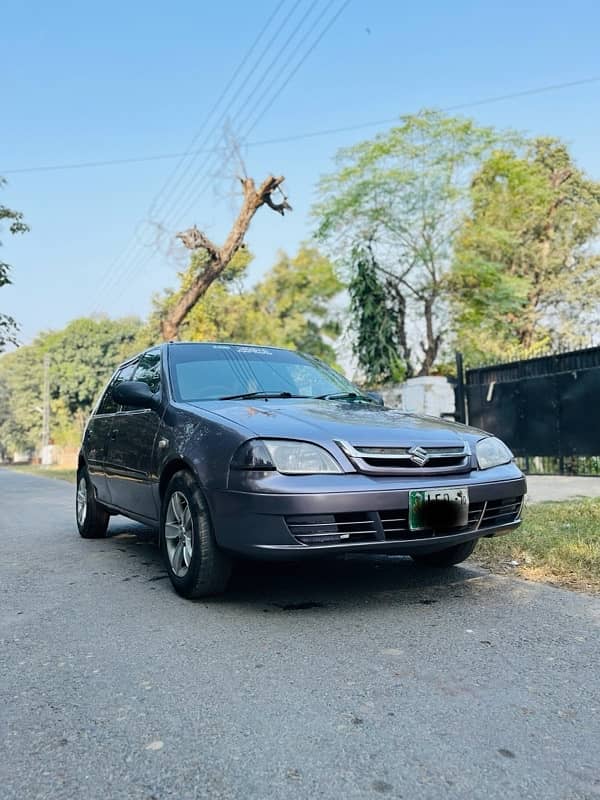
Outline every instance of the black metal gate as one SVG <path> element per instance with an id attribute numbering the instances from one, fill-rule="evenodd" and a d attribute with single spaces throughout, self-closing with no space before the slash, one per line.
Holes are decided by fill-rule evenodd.
<path id="1" fill-rule="evenodd" d="M 470 424 L 498 435 L 509 445 L 526 471 L 542 473 L 600 474 L 600 346 L 582 350 L 466 370 L 463 387 L 459 378 L 457 390 L 457 406 L 466 401 L 466 418 Z"/>

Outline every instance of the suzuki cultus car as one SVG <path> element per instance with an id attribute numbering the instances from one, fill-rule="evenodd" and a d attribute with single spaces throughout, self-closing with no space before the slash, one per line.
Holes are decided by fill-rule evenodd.
<path id="1" fill-rule="evenodd" d="M 160 545 L 173 586 L 182 596 L 193 597 L 221 592 L 227 587 L 233 557 L 292 560 L 361 552 L 410 555 L 420 565 L 451 566 L 470 556 L 478 538 L 507 532 L 519 525 L 526 483 L 509 450 L 498 438 L 467 426 L 387 408 L 316 358 L 276 347 L 213 343 L 169 343 L 151 349 L 119 366 L 94 409 L 84 434 L 78 465 L 76 512 L 79 533 L 86 538 L 104 537 L 111 514 L 121 514 L 158 528 Z"/>

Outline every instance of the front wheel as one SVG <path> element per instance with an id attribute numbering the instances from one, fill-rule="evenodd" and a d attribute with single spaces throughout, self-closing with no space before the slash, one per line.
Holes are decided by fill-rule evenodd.
<path id="1" fill-rule="evenodd" d="M 160 539 L 162 551 L 169 576 L 176 591 L 184 597 L 193 598 L 217 594 L 225 591 L 231 572 L 231 558 L 217 546 L 213 531 L 208 506 L 198 486 L 189 472 L 182 471 L 175 474 L 169 483 L 162 502 Z"/>
<path id="2" fill-rule="evenodd" d="M 467 559 L 473 552 L 475 548 L 477 540 L 470 540 L 436 552 L 411 556 L 416 564 L 424 566 L 445 567 L 449 567 L 460 563 Z"/>
<path id="3" fill-rule="evenodd" d="M 102 538 L 106 536 L 110 516 L 107 510 L 99 504 L 95 496 L 94 488 L 87 471 L 84 466 L 78 470 L 77 477 L 76 504 L 76 517 L 79 533 L 84 538 Z"/>

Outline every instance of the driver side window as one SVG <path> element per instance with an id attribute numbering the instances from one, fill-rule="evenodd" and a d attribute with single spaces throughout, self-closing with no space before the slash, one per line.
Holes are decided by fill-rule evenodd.
<path id="1" fill-rule="evenodd" d="M 133 380 L 146 383 L 154 395 L 160 388 L 161 378 L 160 350 L 152 350 L 143 354 L 140 359 L 136 370 L 133 376 Z"/>
<path id="2" fill-rule="evenodd" d="M 131 380 L 137 365 L 137 361 L 126 365 L 118 371 L 106 390 L 96 413 L 99 414 L 109 414 L 116 413 L 120 408 L 113 398 L 112 392 L 116 385 L 126 380 Z"/>

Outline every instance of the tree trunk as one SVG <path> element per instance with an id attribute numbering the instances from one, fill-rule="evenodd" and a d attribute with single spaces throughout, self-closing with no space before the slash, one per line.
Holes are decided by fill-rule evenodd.
<path id="1" fill-rule="evenodd" d="M 434 324 L 433 315 L 435 296 L 433 294 L 424 298 L 423 303 L 424 315 L 426 327 L 426 341 L 421 343 L 424 353 L 424 357 L 417 377 L 429 375 L 437 357 L 442 337 L 442 333 L 434 334 Z"/>
<path id="2" fill-rule="evenodd" d="M 268 176 L 257 190 L 253 178 L 245 178 L 241 180 L 243 188 L 243 200 L 241 209 L 223 245 L 219 248 L 203 233 L 195 227 L 176 235 L 190 251 L 204 250 L 207 256 L 206 264 L 197 276 L 191 286 L 180 297 L 161 322 L 161 330 L 163 338 L 168 341 L 178 337 L 180 327 L 191 310 L 212 284 L 227 267 L 242 244 L 256 210 L 265 204 L 282 215 L 292 209 L 285 197 L 281 203 L 275 203 L 270 195 L 283 183 L 283 176 L 278 177 Z"/>
<path id="3" fill-rule="evenodd" d="M 396 332 L 397 339 L 404 362 L 406 366 L 406 378 L 414 377 L 414 369 L 411 360 L 411 349 L 408 344 L 406 328 L 406 299 L 402 291 L 400 283 L 396 280 L 389 278 L 386 281 L 386 288 L 393 298 L 392 305 L 394 311 Z"/>

